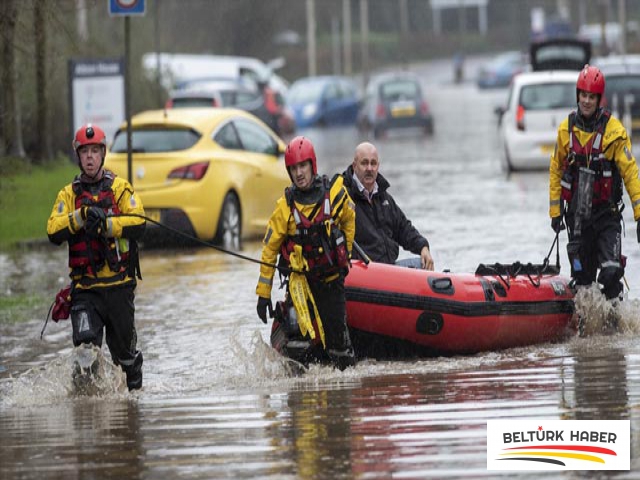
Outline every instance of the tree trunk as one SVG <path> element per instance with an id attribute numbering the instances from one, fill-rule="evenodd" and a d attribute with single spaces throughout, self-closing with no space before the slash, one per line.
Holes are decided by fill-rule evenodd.
<path id="1" fill-rule="evenodd" d="M 44 164 L 52 158 L 50 132 L 48 118 L 47 86 L 46 65 L 46 51 L 47 41 L 45 11 L 45 0 L 34 0 L 34 27 L 35 49 L 36 75 L 37 113 L 37 127 L 36 142 L 34 156 L 34 163 Z"/>
<path id="2" fill-rule="evenodd" d="M 4 39 L 2 54 L 2 61 L 3 65 L 2 78 L 3 101 L 4 111 L 2 139 L 5 146 L 6 155 L 25 158 L 26 156 L 23 144 L 17 90 L 17 85 L 15 71 L 15 31 L 17 16 L 17 2 L 13 0 L 1 0 L 0 5 L 0 29 L 3 33 Z"/>

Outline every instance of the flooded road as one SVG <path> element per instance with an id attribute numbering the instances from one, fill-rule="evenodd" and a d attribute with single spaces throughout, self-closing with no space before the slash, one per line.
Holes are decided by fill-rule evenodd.
<path id="1" fill-rule="evenodd" d="M 48 304 L 42 304 L 41 314 L 26 322 L 0 321 L 0 479 L 114 478 L 277 479 L 498 478 L 638 478 L 640 474 L 640 353 L 637 324 L 640 320 L 640 249 L 635 241 L 635 224 L 627 207 L 623 251 L 628 257 L 627 281 L 630 288 L 624 307 L 625 333 L 572 339 L 566 342 L 474 355 L 406 362 L 364 361 L 344 373 L 316 365 L 304 376 L 291 376 L 285 363 L 268 347 L 269 329 L 255 315 L 257 265 L 208 248 L 142 251 L 142 277 L 136 296 L 139 345 L 144 354 L 144 389 L 132 395 L 125 391 L 121 374 L 102 358 L 105 381 L 94 396 L 71 395 L 70 374 L 73 357 L 70 323 L 49 324 L 42 341 L 39 336 Z M 554 241 L 547 214 L 547 173 L 505 176 L 500 169 L 493 107 L 504 99 L 505 91 L 479 92 L 473 84 L 450 85 L 451 65 L 435 63 L 417 70 L 424 76 L 435 121 L 435 136 L 426 138 L 406 131 L 377 142 L 383 172 L 400 207 L 430 241 L 437 271 L 473 272 L 479 263 L 542 262 Z M 516 420 L 545 419 L 631 420 L 631 472 L 499 472 L 486 470 L 486 422 L 493 419 Z M 1 295 L 40 289 L 54 294 L 66 281 L 66 253 L 63 248 L 0 257 Z M 304 131 L 316 143 L 320 173 L 342 172 L 351 161 L 355 145 L 364 138 L 354 129 Z M 246 242 L 242 254 L 259 259 L 260 242 Z M 560 253 L 563 274 L 569 273 L 563 233 Z M 274 289 L 274 301 L 282 297 L 282 291 Z"/>

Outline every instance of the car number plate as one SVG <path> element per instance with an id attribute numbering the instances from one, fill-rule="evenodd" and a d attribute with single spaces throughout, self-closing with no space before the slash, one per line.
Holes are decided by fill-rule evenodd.
<path id="1" fill-rule="evenodd" d="M 391 113 L 392 117 L 397 117 L 414 116 L 416 112 L 415 105 L 412 103 L 408 104 L 404 103 L 402 104 L 396 104 L 391 106 Z"/>
<path id="2" fill-rule="evenodd" d="M 548 155 L 552 154 L 555 148 L 555 145 L 545 144 L 541 145 L 540 146 L 541 154 Z"/>
<path id="3" fill-rule="evenodd" d="M 161 210 L 159 209 L 145 209 L 145 216 L 150 219 L 157 222 L 160 222 L 161 218 Z"/>

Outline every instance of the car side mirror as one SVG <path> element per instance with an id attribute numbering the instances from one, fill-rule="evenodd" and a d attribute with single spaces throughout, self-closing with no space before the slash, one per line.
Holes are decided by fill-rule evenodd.
<path id="1" fill-rule="evenodd" d="M 494 113 L 497 117 L 497 122 L 498 126 L 501 126 L 502 119 L 506 111 L 506 107 L 502 106 L 496 106 L 494 109 Z"/>

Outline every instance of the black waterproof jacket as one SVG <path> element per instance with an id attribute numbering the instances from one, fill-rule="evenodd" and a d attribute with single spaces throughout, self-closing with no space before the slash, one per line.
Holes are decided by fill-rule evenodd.
<path id="1" fill-rule="evenodd" d="M 372 204 L 359 190 L 353 178 L 353 167 L 349 166 L 343 174 L 344 184 L 356 206 L 356 225 L 355 240 L 372 261 L 392 264 L 396 262 L 399 254 L 399 245 L 418 256 L 424 246 L 429 247 L 429 242 L 418 231 L 406 217 L 387 190 L 391 184 L 379 173 L 377 177 L 378 191 L 374 196 Z M 357 249 L 353 248 L 353 258 L 358 258 Z"/>

